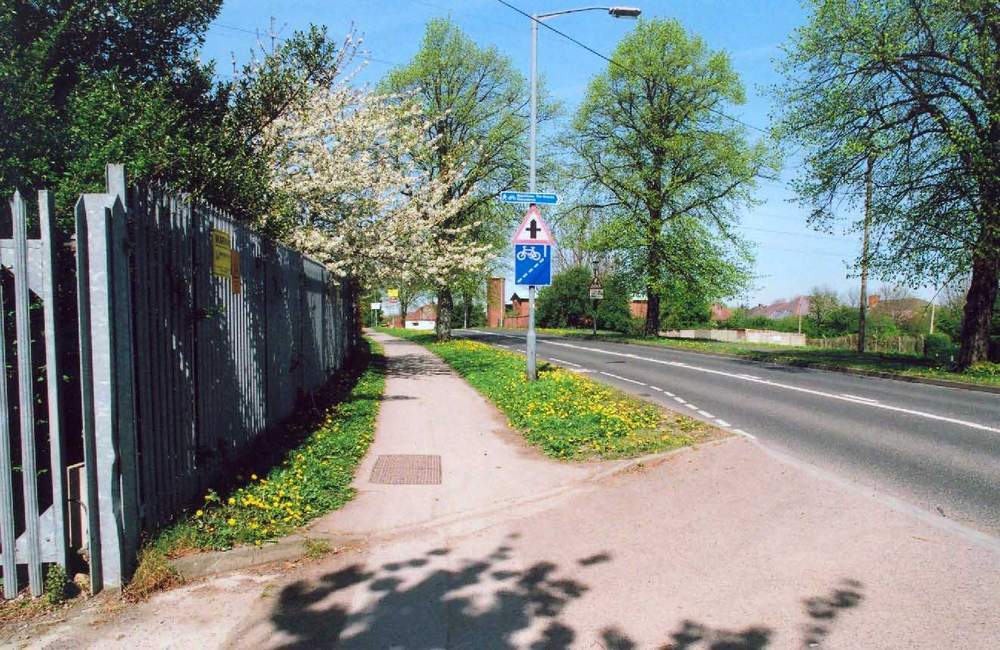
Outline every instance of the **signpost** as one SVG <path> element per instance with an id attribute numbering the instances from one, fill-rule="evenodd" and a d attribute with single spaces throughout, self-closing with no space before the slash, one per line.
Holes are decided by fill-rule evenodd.
<path id="1" fill-rule="evenodd" d="M 513 191 L 505 191 L 500 193 L 500 198 L 501 202 L 510 203 L 524 203 L 540 205 L 558 205 L 560 198 L 557 194 L 553 193 L 521 192 Z"/>
<path id="2" fill-rule="evenodd" d="M 370 305 L 372 312 L 372 327 L 377 326 L 377 313 L 381 308 L 381 302 L 371 302 Z"/>
<path id="3" fill-rule="evenodd" d="M 537 378 L 536 369 L 535 297 L 536 286 L 550 286 L 552 273 L 552 248 L 555 244 L 555 239 L 549 227 L 544 221 L 536 204 L 532 203 L 526 212 L 524 218 L 512 237 L 515 254 L 515 284 L 525 285 L 529 286 L 529 307 L 527 337 L 527 374 L 529 382 Z"/>
<path id="4" fill-rule="evenodd" d="M 595 273 L 589 289 L 589 296 L 592 301 L 593 313 L 592 320 L 593 334 L 596 338 L 597 332 L 597 314 L 598 302 L 604 298 L 604 291 L 599 279 Z"/>

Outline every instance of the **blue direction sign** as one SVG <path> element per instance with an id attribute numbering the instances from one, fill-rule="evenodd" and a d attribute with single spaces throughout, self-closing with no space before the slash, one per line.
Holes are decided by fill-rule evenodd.
<path id="1" fill-rule="evenodd" d="M 556 205 L 559 201 L 559 196 L 554 193 L 542 193 L 506 191 L 500 193 L 500 201 L 508 203 L 532 203 L 540 205 Z"/>
<path id="2" fill-rule="evenodd" d="M 552 268 L 552 262 L 551 245 L 516 244 L 514 248 L 515 254 L 515 284 L 529 286 L 551 286 Z"/>

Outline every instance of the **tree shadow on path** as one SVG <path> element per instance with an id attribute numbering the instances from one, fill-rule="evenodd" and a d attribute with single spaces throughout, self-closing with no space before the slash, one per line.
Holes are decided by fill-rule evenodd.
<path id="1" fill-rule="evenodd" d="M 483 558 L 448 563 L 449 549 L 438 548 L 410 559 L 371 567 L 356 563 L 312 580 L 292 582 L 281 591 L 270 620 L 286 648 L 342 647 L 347 648 L 511 648 L 554 649 L 578 647 L 585 642 L 608 649 L 629 650 L 639 647 L 627 632 L 613 626 L 602 629 L 596 642 L 589 641 L 559 617 L 568 605 L 591 589 L 578 578 L 594 567 L 614 560 L 610 552 L 601 552 L 577 559 L 573 566 L 563 569 L 551 562 L 539 561 L 525 568 L 511 566 L 515 533 Z M 675 631 L 664 634 L 661 649 L 759 650 L 770 646 L 773 630 L 757 624 L 741 630 L 718 629 L 686 619 Z M 812 647 L 825 639 L 841 609 L 856 607 L 862 600 L 858 581 L 844 581 L 843 588 L 804 601 L 809 622 L 805 625 L 802 647 Z M 526 646 L 521 633 L 530 629 L 531 644 Z"/>

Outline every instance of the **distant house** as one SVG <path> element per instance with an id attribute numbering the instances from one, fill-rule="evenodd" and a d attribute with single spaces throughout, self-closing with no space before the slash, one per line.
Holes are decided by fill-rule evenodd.
<path id="1" fill-rule="evenodd" d="M 809 315 L 810 303 L 808 296 L 796 296 L 789 300 L 780 300 L 768 305 L 761 304 L 749 310 L 748 313 L 751 316 L 761 316 L 772 319 L 778 319 L 793 316 L 804 315 Z"/>
<path id="2" fill-rule="evenodd" d="M 732 311 L 728 308 L 720 303 L 713 303 L 711 306 L 710 320 L 717 322 L 726 321 L 732 317 Z"/>
<path id="3" fill-rule="evenodd" d="M 528 324 L 529 302 L 526 298 L 519 297 L 517 293 L 512 294 L 510 302 L 505 305 L 506 313 L 504 320 L 504 327 L 511 328 L 517 329 L 526 328 Z"/>
<path id="4" fill-rule="evenodd" d="M 434 329 L 437 315 L 435 303 L 429 303 L 410 311 L 406 316 L 404 327 L 407 329 L 422 330 L 430 330 Z"/>

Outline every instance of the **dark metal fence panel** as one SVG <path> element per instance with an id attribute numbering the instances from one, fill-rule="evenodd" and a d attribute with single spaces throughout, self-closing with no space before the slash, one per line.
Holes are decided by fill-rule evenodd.
<path id="1" fill-rule="evenodd" d="M 41 593 L 44 563 L 69 564 L 67 466 L 82 460 L 81 508 L 93 591 L 123 584 L 135 563 L 140 534 L 164 526 L 224 477 L 228 464 L 294 413 L 298 400 L 320 388 L 345 362 L 358 343 L 355 292 L 334 284 L 326 268 L 296 252 L 259 237 L 218 210 L 154 183 L 140 183 L 127 192 L 122 166 L 108 166 L 108 193 L 83 195 L 76 205 L 75 269 L 59 268 L 51 197 L 40 192 L 38 222 L 31 221 L 19 194 L 12 205 L 13 229 L 9 239 L 0 220 L 0 402 L 0 556 L 5 598 L 18 593 L 17 566 L 27 564 L 31 591 Z M 72 349 L 79 347 L 79 369 L 60 368 L 58 349 L 69 338 L 57 322 L 57 282 L 76 291 Z M 79 386 L 79 431 L 68 431 L 59 417 L 73 391 L 61 391 L 61 378 L 72 373 Z M 37 224 L 41 238 L 30 238 L 27 231 Z"/>

